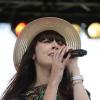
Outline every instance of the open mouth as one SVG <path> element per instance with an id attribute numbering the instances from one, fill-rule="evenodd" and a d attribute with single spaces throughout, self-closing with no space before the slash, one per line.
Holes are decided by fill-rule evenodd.
<path id="1" fill-rule="evenodd" d="M 51 53 L 47 55 L 53 57 L 54 55 L 54 53 Z"/>

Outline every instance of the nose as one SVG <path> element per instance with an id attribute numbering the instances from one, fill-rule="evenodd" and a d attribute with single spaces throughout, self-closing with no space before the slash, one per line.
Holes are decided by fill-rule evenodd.
<path id="1" fill-rule="evenodd" d="M 53 41 L 52 44 L 52 49 L 58 50 L 59 48 L 59 46 L 57 42 L 55 41 Z"/>

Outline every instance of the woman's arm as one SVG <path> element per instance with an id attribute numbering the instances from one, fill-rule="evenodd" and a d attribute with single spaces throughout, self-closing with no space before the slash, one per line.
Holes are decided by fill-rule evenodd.
<path id="1" fill-rule="evenodd" d="M 63 57 L 64 54 L 66 50 L 65 46 L 63 47 L 57 51 L 55 53 L 53 57 L 53 58 L 52 62 L 53 60 L 52 65 L 51 74 L 50 75 L 48 84 L 47 88 L 45 92 L 44 99 L 42 100 L 56 100 L 58 88 L 60 82 L 61 82 L 63 74 L 65 67 L 66 62 L 62 61 Z M 66 60 L 69 59 L 70 55 L 68 55 L 68 58 L 67 56 Z"/>
<path id="2" fill-rule="evenodd" d="M 58 87 L 58 85 L 52 84 L 48 84 L 47 88 L 45 92 L 45 94 L 43 100 L 56 100 L 57 93 Z"/>
<path id="3" fill-rule="evenodd" d="M 90 99 L 87 93 L 85 88 L 84 87 L 83 83 L 81 82 L 79 83 L 78 83 L 74 85 L 73 84 L 74 96 L 74 100 L 90 100 Z"/>
<path id="4" fill-rule="evenodd" d="M 90 100 L 90 97 L 89 97 L 87 92 L 85 88 L 84 87 L 83 83 L 83 79 L 82 79 L 80 74 L 80 70 L 77 63 L 77 58 L 73 58 L 75 59 L 71 59 L 68 65 L 70 65 L 66 68 L 68 69 L 69 69 L 69 70 L 72 75 L 73 78 L 74 76 L 74 79 L 72 79 L 73 85 L 73 90 L 74 94 L 73 92 L 74 96 L 74 100 Z M 78 77 L 78 78 L 77 79 L 77 77 Z"/>

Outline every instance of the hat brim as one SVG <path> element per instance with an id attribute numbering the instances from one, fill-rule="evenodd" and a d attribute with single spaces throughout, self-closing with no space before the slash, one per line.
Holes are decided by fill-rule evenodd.
<path id="1" fill-rule="evenodd" d="M 17 70 L 18 65 L 19 66 L 22 59 L 22 57 L 26 51 L 29 45 L 36 35 L 43 31 L 48 30 L 53 30 L 57 32 L 62 35 L 65 39 L 66 41 L 72 49 L 79 49 L 81 48 L 81 44 L 80 37 L 78 33 L 70 23 L 60 18 L 54 17 L 42 17 L 44 18 L 39 18 L 29 23 L 23 30 L 17 40 L 15 44 L 14 52 L 13 57 L 15 67 Z"/>

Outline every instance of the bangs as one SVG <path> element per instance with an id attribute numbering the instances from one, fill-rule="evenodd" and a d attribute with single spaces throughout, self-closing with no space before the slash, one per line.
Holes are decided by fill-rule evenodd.
<path id="1" fill-rule="evenodd" d="M 57 42 L 63 42 L 61 43 L 66 44 L 66 41 L 64 37 L 57 32 L 52 30 L 46 30 L 48 31 L 44 31 L 37 35 L 35 38 L 37 41 L 41 42 L 46 39 L 50 41 L 54 41 L 55 40 Z"/>

